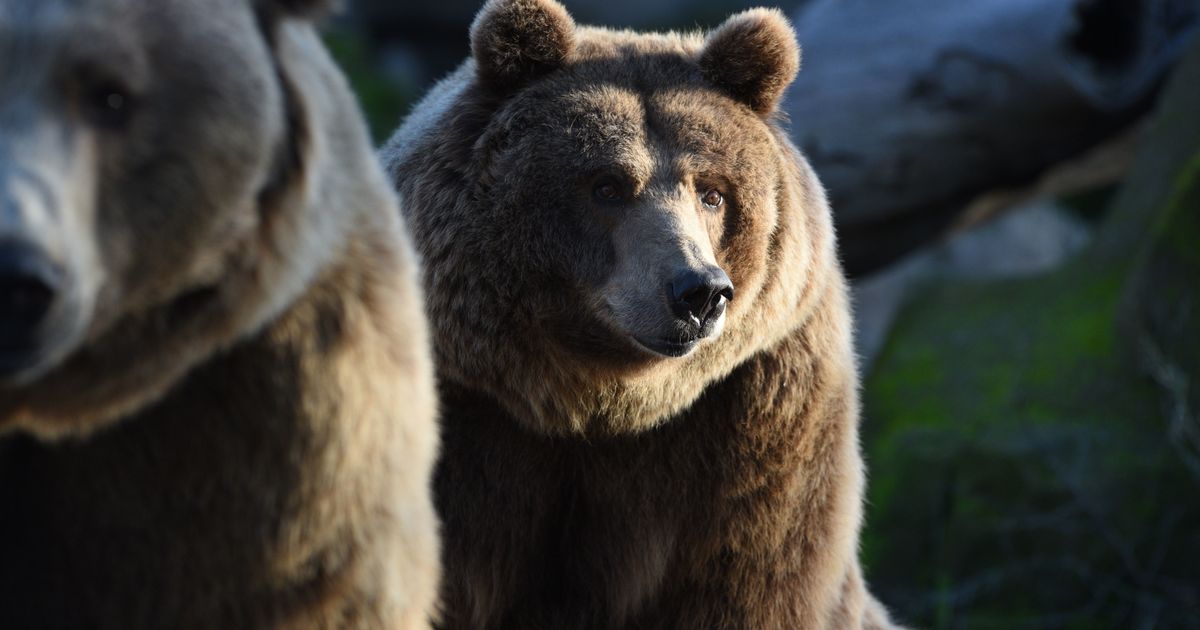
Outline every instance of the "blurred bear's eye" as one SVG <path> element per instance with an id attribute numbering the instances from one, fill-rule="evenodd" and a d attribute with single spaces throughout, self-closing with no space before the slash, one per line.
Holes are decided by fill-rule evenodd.
<path id="1" fill-rule="evenodd" d="M 624 200 L 620 185 L 614 181 L 606 179 L 601 181 L 596 184 L 593 190 L 594 196 L 599 200 L 605 202 L 616 202 Z"/>
<path id="2" fill-rule="evenodd" d="M 81 90 L 79 106 L 84 119 L 90 124 L 104 129 L 115 130 L 123 128 L 129 121 L 135 105 L 133 97 L 125 87 L 114 81 L 99 81 L 86 86 Z"/>
<path id="3" fill-rule="evenodd" d="M 702 195 L 701 199 L 704 205 L 710 208 L 715 209 L 720 208 L 724 203 L 724 197 L 721 192 L 715 189 L 709 189 Z"/>

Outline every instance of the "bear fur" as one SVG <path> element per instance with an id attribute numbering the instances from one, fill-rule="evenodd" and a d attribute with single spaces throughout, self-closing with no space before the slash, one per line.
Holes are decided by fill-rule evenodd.
<path id="1" fill-rule="evenodd" d="M 443 449 L 434 484 L 444 530 L 442 627 L 458 629 L 658 628 L 833 629 L 891 627 L 886 613 L 867 592 L 856 556 L 865 476 L 858 441 L 858 385 L 846 285 L 837 257 L 829 207 L 814 173 L 786 136 L 775 108 L 800 66 L 793 28 L 779 12 L 759 9 L 738 14 L 708 34 L 642 34 L 576 26 L 563 7 L 551 0 L 491 0 L 472 26 L 472 58 L 428 94 L 381 152 L 420 252 L 440 386 Z M 714 264 L 733 284 L 710 314 L 687 325 L 664 315 L 674 269 L 716 274 Z"/>
<path id="2" fill-rule="evenodd" d="M 0 402 L 0 628 L 428 628 L 438 590 L 439 553 L 430 482 L 437 443 L 433 371 L 415 257 L 353 96 L 310 23 L 324 3 L 276 0 L 6 0 L 0 11 L 0 201 L 10 213 L 0 225 L 0 251 L 11 258 L 17 245 L 62 270 L 57 298 L 21 360 L 5 345 Z"/>

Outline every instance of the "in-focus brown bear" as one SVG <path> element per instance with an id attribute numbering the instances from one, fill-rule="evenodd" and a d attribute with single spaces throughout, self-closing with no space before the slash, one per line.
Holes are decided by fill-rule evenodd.
<path id="1" fill-rule="evenodd" d="M 0 628 L 427 628 L 437 594 L 438 550 L 430 484 L 437 436 L 432 368 L 414 261 L 391 190 L 372 152 L 357 105 L 309 22 L 322 2 L 290 0 L 1 0 L 0 5 L 0 436 Z"/>
<path id="2" fill-rule="evenodd" d="M 492 0 L 472 28 L 473 58 L 432 91 L 383 152 L 423 259 L 441 393 L 444 448 L 434 487 L 444 526 L 443 624 L 454 629 L 832 629 L 889 627 L 886 614 L 866 591 L 856 555 L 864 477 L 857 436 L 858 406 L 845 282 L 837 259 L 829 209 L 817 180 L 778 122 L 776 105 L 800 66 L 794 32 L 778 11 L 756 10 L 741 13 L 707 35 L 655 35 L 576 27 L 563 7 L 551 0 Z"/>

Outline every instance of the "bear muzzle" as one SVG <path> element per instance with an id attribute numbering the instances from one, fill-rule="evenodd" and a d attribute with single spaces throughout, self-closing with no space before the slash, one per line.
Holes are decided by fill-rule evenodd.
<path id="1" fill-rule="evenodd" d="M 42 356 L 41 340 L 45 338 L 44 328 L 49 315 L 61 292 L 63 281 L 62 273 L 38 247 L 20 240 L 8 239 L 0 241 L 0 378 L 8 378 L 37 364 Z"/>
<path id="2" fill-rule="evenodd" d="M 678 273 L 666 285 L 664 291 L 673 317 L 668 334 L 657 336 L 635 335 L 635 339 L 639 345 L 656 354 L 672 358 L 684 357 L 692 352 L 703 340 L 715 337 L 722 331 L 727 304 L 735 297 L 734 287 L 727 274 L 719 267 L 708 267 L 700 270 L 686 269 Z"/>
<path id="3" fill-rule="evenodd" d="M 0 385 L 13 386 L 28 385 L 54 367 L 79 344 L 90 322 L 96 289 L 103 273 L 93 261 L 94 241 L 85 219 L 92 212 L 61 201 L 72 198 L 69 175 L 45 168 L 53 177 L 44 177 L 34 169 L 0 155 Z"/>

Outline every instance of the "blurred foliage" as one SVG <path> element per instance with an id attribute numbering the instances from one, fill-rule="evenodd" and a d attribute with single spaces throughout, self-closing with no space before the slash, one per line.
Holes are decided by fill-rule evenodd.
<path id="1" fill-rule="evenodd" d="M 382 73 L 376 65 L 362 36 L 355 31 L 344 28 L 334 28 L 324 35 L 325 42 L 334 58 L 344 71 L 364 110 L 375 144 L 381 144 L 398 127 L 402 118 L 419 97 L 419 86 L 396 81 Z"/>

